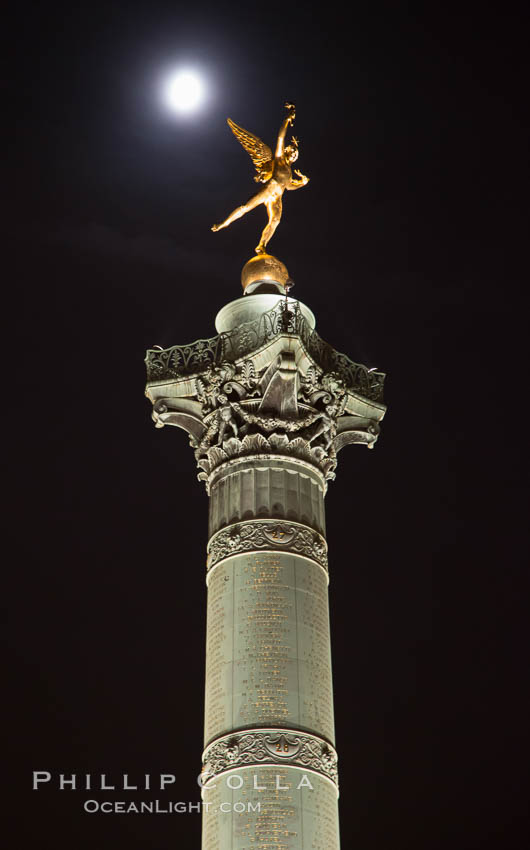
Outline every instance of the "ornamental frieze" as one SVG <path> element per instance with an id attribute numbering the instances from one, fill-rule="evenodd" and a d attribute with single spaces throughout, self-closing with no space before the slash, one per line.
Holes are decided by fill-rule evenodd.
<path id="1" fill-rule="evenodd" d="M 298 337 L 308 354 L 318 365 L 320 371 L 327 373 L 336 372 L 346 388 L 377 402 L 382 401 L 384 374 L 354 362 L 331 347 L 307 323 L 297 301 L 285 309 L 283 300 L 279 300 L 278 304 L 255 320 L 241 325 L 230 332 L 182 346 L 174 346 L 168 349 L 157 347 L 147 351 L 146 357 L 147 377 L 149 382 L 168 381 L 203 372 L 209 367 L 217 367 L 224 362 L 235 363 L 282 334 Z"/>
<path id="2" fill-rule="evenodd" d="M 243 522 L 217 532 L 209 541 L 207 566 L 208 570 L 227 557 L 255 550 L 269 549 L 288 552 L 304 556 L 315 561 L 324 569 L 328 569 L 327 547 L 324 538 L 318 533 L 300 525 L 286 521 L 269 520 Z"/>
<path id="3" fill-rule="evenodd" d="M 290 766 L 313 771 L 338 784 L 337 757 L 336 751 L 326 742 L 314 736 L 287 730 L 251 730 L 228 735 L 211 743 L 204 752 L 202 778 L 203 784 L 220 773 L 245 766 L 260 766 L 269 764 L 277 766 Z"/>

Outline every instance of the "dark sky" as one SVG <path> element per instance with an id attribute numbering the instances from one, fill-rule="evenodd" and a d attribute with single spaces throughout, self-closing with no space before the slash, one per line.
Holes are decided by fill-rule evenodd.
<path id="1" fill-rule="evenodd" d="M 387 415 L 376 451 L 347 448 L 327 497 L 336 721 L 341 773 L 341 823 L 343 850 L 515 848 L 527 846 L 524 834 L 528 645 L 523 478 L 526 421 L 519 411 L 527 392 L 522 353 L 528 332 L 522 294 L 528 256 L 526 34 L 523 4 L 463 5 L 453 11 L 443 4 L 333 5 L 129 2 L 19 5 L 12 10 L 4 108 L 8 144 L 4 305 L 7 320 L 5 441 L 12 554 L 4 564 L 11 680 L 5 692 L 16 835 L 9 847 L 148 848 L 200 847 L 198 815 L 126 817 L 83 814 L 83 792 L 31 791 L 31 771 L 179 774 L 171 800 L 198 800 L 204 684 L 206 499 L 185 434 L 175 429 L 154 430 L 144 395 L 144 349 L 212 336 L 217 309 L 240 295 L 239 276 L 266 219 L 261 209 L 216 235 L 208 229 L 253 192 L 251 164 L 225 125 L 227 115 L 273 144 L 286 99 L 296 102 L 301 170 L 312 178 L 308 187 L 285 198 L 284 218 L 269 248 L 287 264 L 299 297 L 315 311 L 319 335 L 352 358 L 387 371 Z M 163 70 L 185 64 L 203 69 L 212 86 L 210 102 L 198 116 L 182 121 L 161 109 L 156 84 Z"/>

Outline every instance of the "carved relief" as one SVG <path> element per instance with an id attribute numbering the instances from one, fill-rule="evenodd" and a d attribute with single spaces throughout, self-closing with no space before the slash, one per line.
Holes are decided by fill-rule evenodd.
<path id="1" fill-rule="evenodd" d="M 218 366 L 224 362 L 233 363 L 247 357 L 259 348 L 283 333 L 298 337 L 306 350 L 322 372 L 338 374 L 347 388 L 375 401 L 382 401 L 384 374 L 352 361 L 345 355 L 336 351 L 319 336 L 306 322 L 298 303 L 290 304 L 286 311 L 283 300 L 279 299 L 278 304 L 254 321 L 244 324 L 230 332 L 182 346 L 174 346 L 165 350 L 153 349 L 146 352 L 147 381 L 167 381 L 202 372 L 209 366 Z"/>
<path id="2" fill-rule="evenodd" d="M 217 532 L 210 540 L 208 546 L 207 568 L 210 569 L 220 561 L 230 556 L 253 550 L 268 549 L 287 551 L 308 557 L 315 561 L 326 570 L 328 566 L 327 547 L 324 538 L 316 532 L 311 531 L 303 526 L 284 521 L 264 520 L 237 524 Z"/>
<path id="3" fill-rule="evenodd" d="M 251 730 L 232 734 L 214 742 L 207 747 L 203 755 L 203 783 L 226 770 L 251 765 L 260 766 L 266 764 L 298 767 L 318 772 L 338 785 L 337 756 L 336 751 L 328 743 L 317 737 L 287 730 Z"/>
<path id="4" fill-rule="evenodd" d="M 335 478 L 338 450 L 351 443 L 363 443 L 371 447 L 377 438 L 378 428 L 375 420 L 366 418 L 362 402 L 357 405 L 363 416 L 345 415 L 349 397 L 348 392 L 349 376 L 340 365 L 340 359 L 327 358 L 335 367 L 328 370 L 320 368 L 318 359 L 310 366 L 305 358 L 305 374 L 300 373 L 296 352 L 289 346 L 267 359 L 263 357 L 234 360 L 219 357 L 214 363 L 206 353 L 211 348 L 202 341 L 195 353 L 198 358 L 202 351 L 205 355 L 203 371 L 189 379 L 182 378 L 181 396 L 169 399 L 159 397 L 154 404 L 153 417 L 158 428 L 168 424 L 177 425 L 188 430 L 199 470 L 199 479 L 205 481 L 208 490 L 210 476 L 218 466 L 234 458 L 255 455 L 281 455 L 301 460 L 316 467 L 328 481 Z M 280 334 L 302 332 L 305 321 L 295 306 L 291 312 L 288 328 L 273 310 L 269 317 L 273 325 L 264 324 L 266 338 Z M 238 330 L 237 342 L 239 355 L 247 334 L 251 335 L 257 347 L 261 338 L 249 325 Z M 153 362 L 159 363 L 166 352 L 155 352 Z M 242 350 L 250 355 L 246 343 Z M 320 357 L 320 362 L 326 362 L 326 357 Z"/>
<path id="5" fill-rule="evenodd" d="M 219 430 L 217 442 L 219 446 L 223 443 L 225 435 L 228 429 L 231 429 L 233 438 L 238 436 L 238 425 L 233 413 L 233 406 L 229 404 L 223 404 L 223 406 L 219 408 L 219 415 L 218 419 L 219 425 Z M 225 395 L 219 397 L 223 401 L 227 400 Z"/>
<path id="6" fill-rule="evenodd" d="M 196 453 L 198 467 L 202 470 L 198 476 L 199 480 L 208 481 L 210 475 L 219 465 L 228 461 L 232 458 L 256 455 L 281 455 L 305 461 L 317 467 L 323 474 L 325 479 L 329 480 L 335 478 L 336 460 L 336 450 L 331 442 L 327 448 L 321 445 L 312 446 L 309 439 L 298 436 L 291 438 L 286 434 L 270 433 L 266 439 L 261 433 L 248 434 L 242 438 L 234 437 L 223 441 L 221 446 L 216 443 L 208 448 L 208 443 L 214 442 L 213 438 L 218 431 L 218 425 L 214 424 L 204 437 Z M 240 428 L 240 435 L 244 428 Z"/>
<path id="7" fill-rule="evenodd" d="M 300 389 L 299 396 L 303 403 L 313 408 L 311 412 L 295 417 L 286 415 L 281 408 L 280 393 L 268 394 L 268 389 L 285 366 L 281 357 L 277 362 L 266 369 L 266 377 L 259 380 L 251 363 L 247 360 L 237 372 L 228 364 L 218 369 L 208 369 L 204 380 L 197 379 L 203 410 L 207 412 L 204 420 L 206 431 L 196 450 L 197 463 L 202 471 L 198 477 L 205 481 L 217 466 L 234 457 L 252 454 L 275 453 L 296 457 L 316 465 L 327 479 L 333 479 L 336 466 L 336 449 L 334 444 L 337 420 L 343 413 L 348 398 L 342 379 L 336 373 L 320 374 L 314 368 Z M 247 397 L 250 393 L 254 397 L 262 392 L 260 410 L 265 398 L 275 397 L 277 406 L 276 415 L 266 415 L 255 411 L 255 405 L 250 406 Z M 229 396 L 235 393 L 238 400 L 229 400 Z"/>
<path id="8" fill-rule="evenodd" d="M 217 407 L 226 404 L 228 396 L 234 393 L 240 399 L 254 394 L 257 390 L 258 382 L 252 361 L 244 361 L 236 372 L 236 366 L 227 362 L 221 363 L 220 366 L 209 366 L 205 372 L 195 379 L 196 395 L 198 401 L 202 403 L 202 412 L 205 416 Z"/>
<path id="9" fill-rule="evenodd" d="M 223 364 L 219 367 L 211 366 L 199 377 L 195 379 L 196 389 L 196 396 L 198 401 L 202 403 L 202 412 L 205 416 L 218 405 L 219 396 L 222 391 L 222 385 L 235 374 L 235 368 L 230 364 Z"/>

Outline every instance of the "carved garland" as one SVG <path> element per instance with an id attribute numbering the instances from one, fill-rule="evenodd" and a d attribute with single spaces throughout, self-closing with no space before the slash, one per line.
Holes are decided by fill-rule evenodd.
<path id="1" fill-rule="evenodd" d="M 253 730 L 229 735 L 215 741 L 206 748 L 203 755 L 202 781 L 205 785 L 208 780 L 225 771 L 249 765 L 263 766 L 267 764 L 297 767 L 314 771 L 326 777 L 338 785 L 337 754 L 333 747 L 318 737 L 287 730 Z"/>
<path id="2" fill-rule="evenodd" d="M 322 414 L 318 412 L 313 413 L 303 419 L 289 420 L 278 417 L 265 416 L 253 414 L 248 412 L 236 403 L 232 403 L 231 407 L 235 412 L 239 414 L 244 421 L 249 424 L 255 424 L 268 433 L 280 429 L 289 432 L 293 432 L 305 429 L 312 425 L 317 419 L 321 418 Z"/>
<path id="3" fill-rule="evenodd" d="M 317 562 L 321 567 L 327 571 L 328 565 L 326 541 L 321 535 L 302 526 L 289 522 L 279 522 L 275 520 L 268 521 L 250 521 L 237 524 L 217 532 L 209 541 L 207 565 L 208 570 L 227 557 L 256 549 L 270 549 L 289 552 L 305 556 Z"/>

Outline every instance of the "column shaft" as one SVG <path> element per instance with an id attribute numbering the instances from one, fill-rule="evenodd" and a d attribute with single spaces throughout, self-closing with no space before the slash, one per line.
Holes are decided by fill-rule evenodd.
<path id="1" fill-rule="evenodd" d="M 252 846 L 283 850 L 338 850 L 339 844 L 328 597 L 324 527 L 324 481 L 318 472 L 292 461 L 249 459 L 233 465 L 211 483 L 207 634 L 204 776 L 203 800 L 210 805 L 204 815 L 203 850 L 246 850 Z"/>

